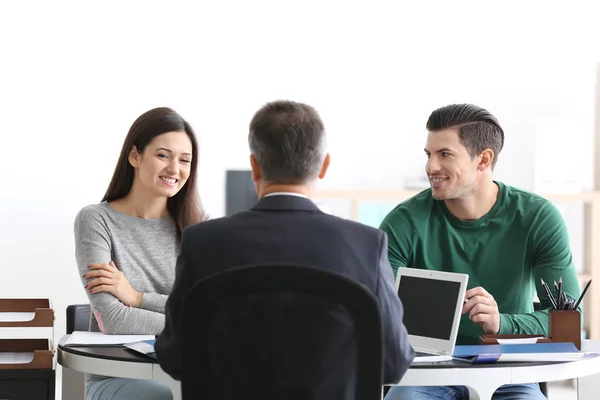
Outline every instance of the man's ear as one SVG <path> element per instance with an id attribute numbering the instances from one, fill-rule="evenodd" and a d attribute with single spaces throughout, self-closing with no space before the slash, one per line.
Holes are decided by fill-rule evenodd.
<path id="1" fill-rule="evenodd" d="M 325 176 L 327 171 L 330 164 L 331 158 L 329 153 L 327 153 L 325 157 L 322 165 L 321 170 L 318 176 L 319 179 L 323 179 Z"/>
<path id="2" fill-rule="evenodd" d="M 139 167 L 141 156 L 141 155 L 138 151 L 136 146 L 134 145 L 131 150 L 129 154 L 128 159 L 129 163 L 135 168 Z"/>
<path id="3" fill-rule="evenodd" d="M 262 175 L 261 169 L 255 156 L 251 154 L 250 157 L 250 161 L 252 173 L 252 178 L 255 182 L 261 179 Z"/>
<path id="4" fill-rule="evenodd" d="M 490 149 L 484 149 L 478 157 L 479 161 L 477 167 L 478 171 L 483 171 L 487 169 L 492 167 L 492 163 L 494 159 L 494 154 L 492 150 Z"/>

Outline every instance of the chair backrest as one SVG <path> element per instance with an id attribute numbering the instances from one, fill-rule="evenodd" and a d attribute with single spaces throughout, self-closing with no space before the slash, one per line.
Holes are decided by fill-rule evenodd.
<path id="1" fill-rule="evenodd" d="M 85 398 L 85 374 L 81 372 L 66 368 L 62 368 L 62 400 L 80 400 Z M 66 333 L 70 334 L 74 331 L 88 331 L 89 327 L 91 312 L 90 304 L 77 304 L 67 306 L 66 311 Z"/>
<path id="2" fill-rule="evenodd" d="M 66 333 L 70 334 L 74 331 L 89 331 L 89 326 L 91 313 L 91 309 L 89 304 L 78 304 L 76 305 L 69 305 L 66 310 Z"/>
<path id="3" fill-rule="evenodd" d="M 183 399 L 210 398 L 210 386 L 211 364 L 220 360 L 211 360 L 209 353 L 209 334 L 212 318 L 221 305 L 242 300 L 246 296 L 256 294 L 264 294 L 284 291 L 316 296 L 344 308 L 352 323 L 352 331 L 356 353 L 356 373 L 354 381 L 354 399 L 361 400 L 381 398 L 383 375 L 383 347 L 382 324 L 377 298 L 361 284 L 346 277 L 309 266 L 285 265 L 257 265 L 231 269 L 211 276 L 195 284 L 188 294 L 184 298 L 181 317 L 181 331 L 182 391 Z M 256 398 L 269 398 L 269 387 L 261 388 L 266 393 L 253 393 Z M 293 393 L 289 393 L 289 398 L 295 398 Z M 309 327 L 312 320 L 305 322 Z M 295 360 L 284 360 L 291 363 Z"/>

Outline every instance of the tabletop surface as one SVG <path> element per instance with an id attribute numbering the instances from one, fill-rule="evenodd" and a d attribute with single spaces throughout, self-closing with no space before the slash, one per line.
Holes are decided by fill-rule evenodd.
<path id="1" fill-rule="evenodd" d="M 410 369 L 442 369 L 446 368 L 450 369 L 463 368 L 501 368 L 520 367 L 543 366 L 547 365 L 560 364 L 573 361 L 557 362 L 506 362 L 484 363 L 472 363 L 457 361 L 445 361 L 447 362 L 429 363 L 419 363 L 410 365 Z"/>
<path id="2" fill-rule="evenodd" d="M 58 346 L 59 350 L 72 354 L 77 355 L 108 360 L 141 363 L 156 363 L 156 360 L 133 351 L 119 345 L 103 346 L 74 347 L 66 346 L 62 344 L 66 339 L 65 337 Z M 411 364 L 411 369 L 441 369 L 472 368 L 498 368 L 539 366 L 565 363 L 563 362 L 506 362 L 482 364 L 474 364 L 458 361 L 447 361 L 447 362 Z"/>
<path id="3" fill-rule="evenodd" d="M 76 347 L 66 346 L 59 344 L 57 348 L 61 351 L 76 355 L 115 361 L 120 361 L 140 363 L 156 363 L 156 360 L 138 353 L 119 345 L 103 346 Z"/>

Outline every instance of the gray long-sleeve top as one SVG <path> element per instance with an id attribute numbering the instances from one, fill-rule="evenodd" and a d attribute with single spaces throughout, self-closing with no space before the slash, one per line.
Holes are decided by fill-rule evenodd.
<path id="1" fill-rule="evenodd" d="M 106 202 L 98 204 L 86 206 L 77 214 L 74 225 L 76 259 L 79 273 L 81 278 L 88 271 L 88 265 L 95 263 L 108 263 L 112 260 L 123 273 L 133 288 L 143 294 L 141 308 L 128 307 L 111 294 L 106 292 L 91 294 L 87 291 L 93 315 L 90 321 L 90 331 L 112 334 L 158 334 L 163 330 L 165 322 L 164 311 L 166 300 L 174 282 L 176 261 L 179 248 L 175 222 L 170 216 L 154 219 L 145 219 L 126 215 L 115 210 Z M 87 284 L 87 279 L 80 278 L 83 285 Z"/>

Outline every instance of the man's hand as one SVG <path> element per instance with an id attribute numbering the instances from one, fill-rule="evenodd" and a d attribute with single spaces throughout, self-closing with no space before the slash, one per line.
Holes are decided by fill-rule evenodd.
<path id="1" fill-rule="evenodd" d="M 142 294 L 133 289 L 122 271 L 118 270 L 113 261 L 108 264 L 92 264 L 88 266 L 89 271 L 82 277 L 89 280 L 85 288 L 93 294 L 101 292 L 107 292 L 112 294 L 124 304 L 131 307 L 140 307 L 142 300 Z"/>
<path id="2" fill-rule="evenodd" d="M 480 325 L 486 334 L 498 334 L 500 327 L 500 316 L 497 304 L 492 295 L 487 292 L 483 287 L 476 287 L 466 291 L 465 298 L 465 303 L 462 312 L 464 314 L 469 313 L 470 320 Z"/>

